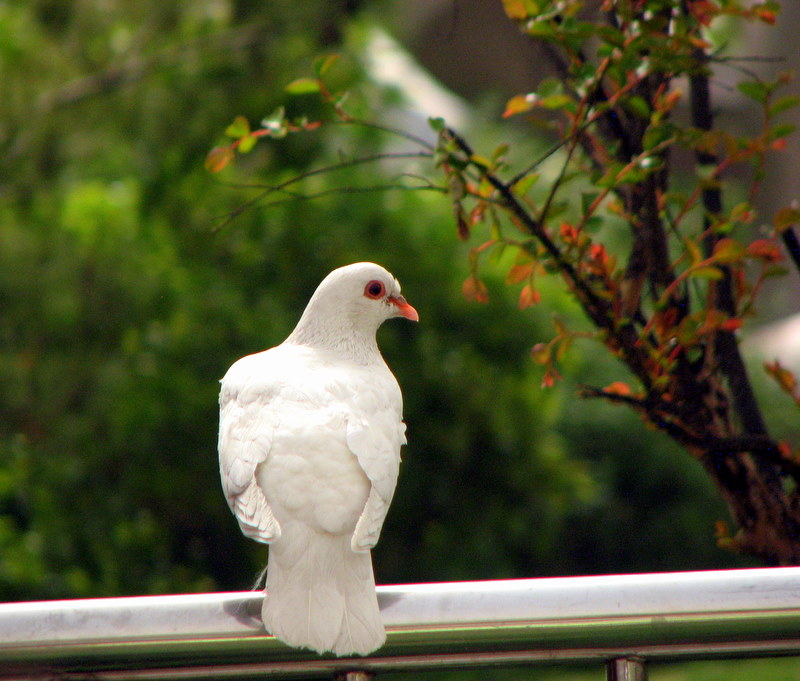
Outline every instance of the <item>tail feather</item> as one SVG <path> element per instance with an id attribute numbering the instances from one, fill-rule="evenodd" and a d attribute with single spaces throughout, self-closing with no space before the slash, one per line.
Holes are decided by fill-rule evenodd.
<path id="1" fill-rule="evenodd" d="M 285 528 L 281 539 L 270 545 L 265 599 L 262 614 L 267 631 L 291 646 L 310 648 L 319 652 L 331 651 L 339 656 L 354 654 L 366 655 L 382 645 L 386 637 L 377 600 L 370 552 L 357 553 L 352 551 L 350 537 L 325 534 L 300 525 Z"/>

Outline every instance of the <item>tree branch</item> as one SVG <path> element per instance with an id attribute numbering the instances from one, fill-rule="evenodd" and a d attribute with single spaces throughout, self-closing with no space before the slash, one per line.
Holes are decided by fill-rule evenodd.
<path id="1" fill-rule="evenodd" d="M 597 295 L 591 287 L 588 279 L 581 277 L 550 236 L 542 223 L 533 217 L 517 199 L 513 192 L 512 186 L 504 182 L 491 172 L 483 170 L 482 174 L 498 193 L 502 201 L 515 218 L 540 242 L 577 297 L 587 315 L 598 328 L 608 332 L 611 344 L 619 347 L 629 365 L 639 378 L 648 393 L 652 387 L 652 381 L 646 366 L 648 360 L 639 344 L 639 337 L 631 322 L 616 324 L 611 303 Z M 473 155 L 473 151 L 469 144 L 452 129 L 446 127 L 442 132 L 451 140 L 464 155 L 469 163 Z"/>
<path id="2" fill-rule="evenodd" d="M 719 329 L 716 333 L 716 350 L 720 359 L 721 368 L 729 382 L 735 409 L 745 433 L 760 436 L 767 435 L 767 428 L 755 396 L 733 332 Z M 708 72 L 704 68 L 690 78 L 691 110 L 693 125 L 702 130 L 711 130 L 713 126 L 713 113 L 711 107 Z M 722 210 L 721 190 L 716 186 L 703 188 L 702 201 L 706 214 L 704 218 L 706 254 L 710 256 L 720 237 L 709 229 L 711 223 L 709 215 L 718 216 Z M 723 278 L 714 283 L 717 307 L 731 317 L 735 317 L 737 313 L 731 272 L 729 266 L 722 266 Z M 702 165 L 715 164 L 719 161 L 715 155 L 707 151 L 696 151 L 696 161 Z M 708 56 L 703 50 L 699 49 L 694 52 L 697 62 L 702 65 L 708 62 Z"/>
<path id="3" fill-rule="evenodd" d="M 796 269 L 800 272 L 800 240 L 799 242 L 797 236 L 792 227 L 787 227 L 781 234 L 781 238 L 783 243 L 790 255 Z"/>

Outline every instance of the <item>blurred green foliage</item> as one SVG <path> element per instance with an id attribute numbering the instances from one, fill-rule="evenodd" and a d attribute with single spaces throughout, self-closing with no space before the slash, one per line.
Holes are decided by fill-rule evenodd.
<path id="1" fill-rule="evenodd" d="M 714 547 L 714 520 L 726 515 L 699 466 L 624 410 L 576 398 L 578 381 L 603 385 L 608 371 L 596 346 L 579 347 L 565 360 L 565 381 L 552 390 L 540 389 L 541 369 L 528 357 L 531 345 L 550 336 L 552 307 L 517 311 L 515 292 L 490 279 L 491 302 L 482 306 L 463 300 L 460 287 L 468 271 L 465 249 L 455 239 L 450 208 L 442 196 L 411 192 L 345 193 L 245 210 L 229 223 L 221 219 L 258 192 L 227 184 L 258 179 L 269 184 L 351 153 L 389 144 L 374 131 L 323 131 L 258 146 L 250 158 L 222 179 L 203 170 L 204 156 L 222 129 L 240 113 L 256 119 L 283 100 L 282 86 L 305 73 L 315 55 L 336 50 L 345 54 L 342 79 L 363 80 L 361 32 L 349 29 L 359 7 L 351 1 L 142 0 L 13 0 L 0 3 L 0 459 L 0 599 L 15 600 L 248 588 L 265 560 L 264 548 L 242 537 L 219 489 L 216 453 L 217 381 L 236 358 L 282 341 L 320 279 L 332 268 L 358 260 L 375 260 L 393 271 L 422 317 L 420 325 L 386 324 L 380 343 L 405 392 L 409 440 L 394 505 L 375 555 L 377 578 L 382 583 L 719 567 L 745 564 Z M 336 179 L 352 186 L 375 183 L 376 169 L 351 168 Z M 546 295 L 565 318 L 576 313 L 552 282 Z"/>

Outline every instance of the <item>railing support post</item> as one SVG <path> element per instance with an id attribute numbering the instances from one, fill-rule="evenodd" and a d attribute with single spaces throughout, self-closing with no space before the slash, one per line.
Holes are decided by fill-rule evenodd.
<path id="1" fill-rule="evenodd" d="M 647 681 L 647 673 L 644 659 L 636 657 L 630 657 L 628 658 L 619 658 L 612 660 L 607 663 L 607 681 Z"/>
<path id="2" fill-rule="evenodd" d="M 338 672 L 334 674 L 334 681 L 374 681 L 376 675 L 372 672 L 364 670 L 352 670 L 350 671 Z"/>

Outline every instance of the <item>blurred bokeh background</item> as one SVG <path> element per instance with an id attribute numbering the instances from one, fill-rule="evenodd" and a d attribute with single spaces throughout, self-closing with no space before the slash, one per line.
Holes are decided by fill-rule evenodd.
<path id="1" fill-rule="evenodd" d="M 340 53 L 336 74 L 342 87 L 358 89 L 368 118 L 425 135 L 427 116 L 443 116 L 488 149 L 506 140 L 528 161 L 548 145 L 523 123 L 501 124 L 500 113 L 509 96 L 531 90 L 548 71 L 546 61 L 504 16 L 500 1 L 210 0 L 0 0 L 0 599 L 15 600 L 248 589 L 265 561 L 265 548 L 242 537 L 219 489 L 216 448 L 218 380 L 237 357 L 277 344 L 288 334 L 318 281 L 332 268 L 358 260 L 378 261 L 400 278 L 405 295 L 420 312 L 420 325 L 389 323 L 379 332 L 382 348 L 404 391 L 409 437 L 396 498 L 374 558 L 379 583 L 390 583 L 735 567 L 755 564 L 716 547 L 714 522 L 728 517 L 711 484 L 691 457 L 622 408 L 577 398 L 577 384 L 605 385 L 622 372 L 597 344 L 578 342 L 563 362 L 564 380 L 552 389 L 541 389 L 541 369 L 530 360 L 530 347 L 551 337 L 554 313 L 578 327 L 584 322 L 556 281 L 545 284 L 544 303 L 521 312 L 499 269 L 485 268 L 492 300 L 483 306 L 462 298 L 469 245 L 457 241 L 448 200 L 436 193 L 405 191 L 332 193 L 313 200 L 257 202 L 230 221 L 225 216 L 260 193 L 252 184 L 270 185 L 345 156 L 402 150 L 409 145 L 373 130 L 329 128 L 264 144 L 219 176 L 204 170 L 203 158 L 237 114 L 256 122 L 286 100 L 284 85 L 309 73 L 315 56 Z M 787 3 L 776 27 L 729 33 L 729 52 L 750 57 L 783 57 L 785 61 L 747 61 L 747 69 L 771 72 L 797 67 L 798 3 Z M 761 334 L 749 350 L 755 374 L 776 322 L 800 310 L 796 278 L 787 278 L 771 292 L 744 334 Z M 764 220 L 799 191 L 797 138 L 770 169 L 759 209 Z M 421 160 L 418 164 L 353 167 L 336 174 L 337 187 L 390 183 L 402 172 L 432 172 Z M 741 74 L 723 67 L 714 82 L 720 119 L 736 126 L 756 125 L 731 88 Z M 756 377 L 772 425 L 780 435 L 797 435 L 800 427 L 789 402 Z M 768 352 L 797 351 L 800 335 L 791 334 Z"/>

